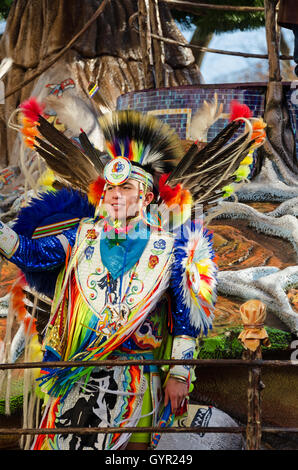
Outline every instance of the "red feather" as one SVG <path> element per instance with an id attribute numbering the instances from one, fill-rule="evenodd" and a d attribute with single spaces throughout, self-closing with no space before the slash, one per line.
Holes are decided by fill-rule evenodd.
<path id="1" fill-rule="evenodd" d="M 22 273 L 21 276 L 17 282 L 12 286 L 11 291 L 11 297 L 12 307 L 16 314 L 17 320 L 21 322 L 24 318 L 27 312 L 25 304 L 25 294 L 23 290 L 23 288 L 26 284 L 25 276 Z"/>
<path id="2" fill-rule="evenodd" d="M 25 333 L 30 335 L 35 334 L 37 333 L 36 326 L 36 318 L 32 318 L 32 316 L 31 315 L 27 315 L 26 317 L 25 315 L 24 321 L 23 319 Z"/>
<path id="3" fill-rule="evenodd" d="M 232 100 L 231 102 L 230 113 L 229 122 L 234 121 L 235 119 L 243 117 L 244 118 L 248 118 L 252 117 L 252 112 L 249 107 L 245 104 L 242 104 L 236 100 Z"/>
<path id="4" fill-rule="evenodd" d="M 177 195 L 181 190 L 181 185 L 179 184 L 177 185 L 173 188 L 166 184 L 166 181 L 169 175 L 170 174 L 164 174 L 160 177 L 159 182 L 159 192 L 160 196 L 163 201 L 167 202 L 171 200 L 177 196 Z"/>
<path id="5" fill-rule="evenodd" d="M 33 121 L 33 122 L 37 122 L 40 114 L 41 116 L 43 113 L 45 108 L 45 104 L 43 103 L 39 103 L 35 97 L 32 97 L 20 104 L 20 108 L 23 113 L 25 117 Z"/>
<path id="6" fill-rule="evenodd" d="M 97 179 L 89 185 L 88 197 L 90 202 L 95 206 L 99 204 L 104 188 L 105 184 L 105 180 L 103 178 L 99 177 Z"/>

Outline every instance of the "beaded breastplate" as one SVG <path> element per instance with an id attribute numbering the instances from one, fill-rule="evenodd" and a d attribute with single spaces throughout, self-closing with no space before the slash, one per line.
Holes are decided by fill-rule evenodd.
<path id="1" fill-rule="evenodd" d="M 139 306 L 143 308 L 144 298 L 148 305 L 146 313 L 150 313 L 150 298 L 158 287 L 164 274 L 168 272 L 171 264 L 174 240 L 170 235 L 163 231 L 152 230 L 147 244 L 138 262 L 130 269 L 114 281 L 109 272 L 102 262 L 100 251 L 100 238 L 102 227 L 97 228 L 87 221 L 80 224 L 75 245 L 79 247 L 82 243 L 86 246 L 83 250 L 75 265 L 75 277 L 82 297 L 99 320 L 98 324 L 102 334 L 108 337 L 117 331 L 120 327 L 125 325 L 132 310 L 136 310 Z"/>

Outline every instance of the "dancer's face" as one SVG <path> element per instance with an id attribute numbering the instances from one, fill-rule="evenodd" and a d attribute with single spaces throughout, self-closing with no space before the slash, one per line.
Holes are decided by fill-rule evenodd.
<path id="1" fill-rule="evenodd" d="M 130 217 L 137 216 L 141 209 L 142 208 L 147 206 L 153 199 L 153 192 L 147 192 L 140 201 L 140 183 L 133 179 L 129 179 L 121 185 L 115 186 L 111 185 L 107 185 L 105 195 L 104 204 L 109 216 L 113 219 L 117 219 L 124 220 Z"/>

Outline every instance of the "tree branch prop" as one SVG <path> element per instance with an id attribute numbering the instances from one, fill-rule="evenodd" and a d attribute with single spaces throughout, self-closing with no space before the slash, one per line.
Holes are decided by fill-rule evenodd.
<path id="1" fill-rule="evenodd" d="M 182 42 L 167 38 L 151 33 L 151 37 L 160 41 L 170 44 L 176 45 L 180 47 L 184 47 L 192 49 L 200 50 L 200 51 L 213 53 L 217 54 L 237 56 L 241 57 L 250 58 L 268 59 L 268 54 L 259 54 L 247 53 L 232 51 L 228 51 L 217 49 L 213 49 L 201 46 L 189 44 L 189 43 L 186 44 Z M 134 25 L 133 21 L 136 19 L 136 14 L 133 14 L 130 18 L 129 23 L 133 29 L 137 32 L 139 32 L 138 28 Z M 280 55 L 279 58 L 281 60 L 292 60 L 294 56 Z"/>
<path id="2" fill-rule="evenodd" d="M 87 30 L 101 14 L 107 4 L 111 0 L 104 0 L 91 18 L 86 24 L 69 42 L 63 49 L 61 49 L 59 53 L 43 67 L 39 70 L 34 73 L 28 78 L 11 90 L 8 91 L 3 99 L 5 99 L 12 95 L 21 89 L 33 80 L 38 77 L 58 61 L 72 46 Z"/>
<path id="3" fill-rule="evenodd" d="M 196 14 L 198 9 L 211 10 L 234 11 L 251 13 L 252 12 L 264 11 L 263 7 L 236 6 L 209 4 L 200 3 L 184 1 L 174 0 L 161 0 L 162 3 L 166 3 L 169 7 L 169 8 L 182 10 L 191 13 Z"/>

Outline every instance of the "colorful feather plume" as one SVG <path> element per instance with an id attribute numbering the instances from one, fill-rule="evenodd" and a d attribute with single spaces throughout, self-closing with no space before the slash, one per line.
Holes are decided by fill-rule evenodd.
<path id="1" fill-rule="evenodd" d="M 231 103 L 230 108 L 230 112 L 229 121 L 231 122 L 235 120 L 240 118 L 244 118 L 248 119 L 252 117 L 252 112 L 249 107 L 245 104 L 242 104 L 236 100 L 232 100 Z"/>
<path id="2" fill-rule="evenodd" d="M 159 192 L 160 198 L 169 206 L 178 204 L 181 208 L 185 204 L 192 204 L 192 199 L 191 195 L 189 191 L 184 189 L 182 185 L 178 184 L 174 187 L 172 187 L 166 183 L 167 177 L 168 179 L 169 174 L 165 174 L 160 177 L 159 182 Z"/>
<path id="3" fill-rule="evenodd" d="M 35 150 L 43 157 L 50 169 L 52 169 L 57 176 L 58 179 L 68 185 L 87 193 L 89 184 L 93 181 L 97 179 L 99 173 L 90 158 L 81 151 L 79 147 L 75 144 L 41 116 L 39 116 L 39 131 L 44 139 L 36 138 Z"/>
<path id="4" fill-rule="evenodd" d="M 104 189 L 105 184 L 105 180 L 102 177 L 98 177 L 96 181 L 92 182 L 89 186 L 88 194 L 88 198 L 89 202 L 95 206 L 97 206 L 99 203 L 101 199 Z"/>
<path id="5" fill-rule="evenodd" d="M 252 173 L 255 163 L 255 151 L 259 146 L 263 145 L 266 138 L 266 131 L 265 133 L 266 124 L 262 118 L 253 118 L 250 120 L 252 125 L 251 145 L 249 151 L 233 174 L 235 178 L 235 183 L 232 182 L 222 188 L 223 194 L 223 198 L 230 197 L 236 190 L 237 186 L 240 182 L 247 181 Z"/>
<path id="6" fill-rule="evenodd" d="M 122 156 L 141 166 L 154 176 L 155 182 L 161 175 L 168 174 L 160 180 L 161 196 L 159 200 L 163 212 L 167 206 L 175 204 L 181 207 L 186 204 L 193 206 L 192 210 L 194 213 L 199 204 L 207 207 L 226 195 L 236 182 L 242 181 L 248 178 L 251 167 L 252 150 L 263 143 L 265 136 L 263 120 L 252 118 L 251 110 L 246 105 L 234 100 L 231 104 L 230 122 L 217 136 L 201 150 L 195 142 L 183 156 L 183 149 L 180 139 L 168 125 L 151 115 L 129 110 L 110 112 L 100 117 L 99 121 L 106 143 L 106 148 L 110 158 Z M 80 146 L 73 142 L 42 117 L 43 107 L 34 97 L 21 105 L 22 112 L 24 113 L 23 132 L 27 145 L 36 150 L 44 159 L 57 178 L 63 183 L 86 193 L 90 192 L 89 198 L 95 203 L 100 200 L 103 185 L 98 178 L 103 176 L 104 165 L 102 161 L 103 153 L 94 148 L 83 130 L 79 136 Z M 244 122 L 244 130 L 239 133 Z"/>
<path id="7" fill-rule="evenodd" d="M 159 180 L 159 198 L 158 202 L 159 206 L 159 212 L 162 222 L 163 227 L 170 231 L 184 224 L 188 220 L 191 215 L 191 209 L 193 201 L 192 198 L 191 193 L 180 184 L 173 187 L 165 183 L 169 175 L 164 173 Z"/>
<path id="8" fill-rule="evenodd" d="M 33 335 L 37 334 L 36 325 L 36 318 L 32 318 L 32 316 L 30 315 L 26 315 L 23 321 L 24 323 L 25 334 L 30 336 Z"/>
<path id="9" fill-rule="evenodd" d="M 36 124 L 38 123 L 39 116 L 43 114 L 45 107 L 46 106 L 42 103 L 38 102 L 36 98 L 34 97 L 30 97 L 29 99 L 21 103 L 20 108 L 26 119 L 27 119 L 33 123 Z"/>
<path id="10" fill-rule="evenodd" d="M 41 136 L 38 130 L 38 122 L 39 116 L 43 114 L 45 106 L 43 103 L 39 103 L 35 97 L 32 97 L 22 103 L 19 107 L 23 115 L 22 122 L 21 132 L 23 135 L 25 145 L 33 150 L 36 143 L 36 138 Z"/>
<path id="11" fill-rule="evenodd" d="M 26 293 L 24 289 L 28 285 L 24 274 L 20 270 L 20 275 L 19 279 L 15 282 L 10 291 L 11 297 L 10 299 L 12 308 L 18 322 L 23 323 L 24 327 L 24 331 L 26 335 L 30 336 L 36 333 L 36 319 L 31 316 L 28 312 L 26 301 Z"/>
<path id="12" fill-rule="evenodd" d="M 209 330 L 212 326 L 213 312 L 216 300 L 216 278 L 217 268 L 214 260 L 215 256 L 212 246 L 212 234 L 199 223 L 192 222 L 184 227 L 182 236 L 176 239 L 174 249 L 174 261 L 172 271 L 171 285 L 175 294 L 178 312 L 187 311 L 189 316 L 191 325 L 197 330 L 198 334 L 202 333 L 207 335 Z"/>
<path id="13" fill-rule="evenodd" d="M 20 276 L 18 280 L 13 285 L 10 292 L 11 292 L 11 304 L 14 312 L 15 312 L 17 319 L 19 322 L 23 321 L 25 317 L 27 312 L 25 304 L 25 294 L 23 289 L 24 287 L 27 283 L 24 275 L 23 275 L 20 270 Z"/>
<path id="14" fill-rule="evenodd" d="M 182 147 L 180 140 L 173 130 L 166 124 L 149 114 L 144 114 L 134 111 L 126 110 L 113 112 L 103 116 L 99 120 L 106 142 L 107 150 L 112 159 L 118 156 L 123 156 L 134 162 L 141 164 L 143 168 L 151 174 L 160 173 L 166 173 L 172 170 L 184 153 Z"/>
<path id="15" fill-rule="evenodd" d="M 265 129 L 267 125 L 266 124 L 263 120 L 262 118 L 257 118 L 253 119 L 252 124 L 253 129 L 252 138 L 255 142 L 256 146 L 262 145 L 266 137 L 266 133 Z"/>

